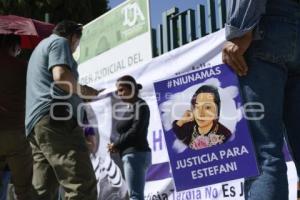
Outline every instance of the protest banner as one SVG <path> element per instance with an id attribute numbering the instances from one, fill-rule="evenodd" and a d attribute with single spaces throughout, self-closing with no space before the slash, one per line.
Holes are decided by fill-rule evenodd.
<path id="1" fill-rule="evenodd" d="M 255 154 L 248 128 L 246 120 L 259 120 L 259 117 L 263 116 L 263 105 L 252 101 L 262 108 L 254 112 L 261 112 L 255 119 L 248 117 L 247 105 L 242 104 L 241 98 L 239 94 L 238 81 L 236 75 L 231 71 L 227 65 L 220 65 L 212 67 L 204 67 L 203 69 L 171 78 L 161 81 L 155 83 L 155 91 L 158 95 L 158 103 L 161 115 L 168 152 L 173 176 L 175 182 L 176 190 L 179 191 L 190 189 L 235 179 L 257 176 L 259 173 L 256 164 Z"/>
<path id="2" fill-rule="evenodd" d="M 113 118 L 113 105 L 119 101 L 115 97 L 114 93 L 116 90 L 116 79 L 126 74 L 132 75 L 137 81 L 143 85 L 140 96 L 146 101 L 150 108 L 150 122 L 148 132 L 148 140 L 152 153 L 152 165 L 148 171 L 145 188 L 145 199 L 148 200 L 208 200 L 212 199 L 225 200 L 244 200 L 244 195 L 243 186 L 244 182 L 243 178 L 230 181 L 226 181 L 214 184 L 209 182 L 204 182 L 211 185 L 195 187 L 189 183 L 189 189 L 176 192 L 173 175 L 169 163 L 169 158 L 167 144 L 168 138 L 165 138 L 163 127 L 164 118 L 161 118 L 160 111 L 157 100 L 159 93 L 155 92 L 153 83 L 162 80 L 174 79 L 174 76 L 178 77 L 183 76 L 187 73 L 193 73 L 204 68 L 213 68 L 213 66 L 222 66 L 221 51 L 225 38 L 224 29 L 203 38 L 197 40 L 170 52 L 156 58 L 138 67 L 130 68 L 115 73 L 106 81 L 93 82 L 92 86 L 96 88 L 106 88 L 99 100 L 95 101 L 90 104 L 92 111 L 89 117 L 96 121 L 96 126 L 97 134 L 99 138 L 97 151 L 90 156 L 92 160 L 98 182 L 99 199 L 111 200 L 122 199 L 126 199 L 126 191 L 127 187 L 122 176 L 122 166 L 118 154 L 109 154 L 107 150 L 107 143 L 114 142 L 118 135 L 115 129 L 115 122 Z M 296 199 L 296 194 L 297 174 L 293 163 L 288 155 L 287 161 L 290 192 L 290 199 Z M 234 147 L 235 142 L 244 141 L 235 133 L 235 137 L 216 147 L 219 152 L 228 148 Z M 256 166 L 254 163 L 245 163 L 242 170 L 234 173 L 241 173 L 245 174 L 248 169 L 254 173 Z M 233 82 L 222 80 L 227 83 L 220 83 L 220 91 L 232 88 Z M 236 130 L 243 129 L 245 122 L 237 121 L 236 126 Z M 222 120 L 221 123 L 228 128 L 232 132 L 236 133 L 227 122 Z M 227 180 L 237 178 L 236 174 L 228 173 Z M 182 86 L 172 92 L 175 93 L 185 89 L 182 84 Z M 249 154 L 244 154 L 240 157 L 235 157 L 231 159 L 246 157 L 250 159 Z M 240 105 L 232 101 L 230 105 L 234 105 L 238 109 Z M 178 110 L 178 118 L 184 113 L 184 108 L 183 111 Z M 175 135 L 171 134 L 167 136 L 171 136 L 175 141 Z M 225 106 L 221 105 L 222 109 L 230 109 Z M 251 151 L 246 144 L 247 152 Z M 224 67 L 224 74 L 228 72 Z M 243 142 L 250 143 L 252 142 L 249 140 Z M 218 173 L 219 180 L 217 182 L 222 180 Z M 162 101 L 166 97 L 160 97 Z M 211 147 L 204 151 L 210 151 Z M 185 85 L 186 89 L 191 86 Z M 289 155 L 286 148 L 285 153 Z M 200 182 L 202 179 L 195 179 Z M 223 67 L 218 70 L 223 71 Z M 238 171 L 241 168 L 237 166 Z"/>

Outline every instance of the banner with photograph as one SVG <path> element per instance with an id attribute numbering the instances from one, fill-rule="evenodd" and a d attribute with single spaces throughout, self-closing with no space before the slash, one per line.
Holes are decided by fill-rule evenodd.
<path id="1" fill-rule="evenodd" d="M 256 164 L 255 154 L 247 124 L 244 110 L 247 109 L 247 105 L 243 105 L 239 93 L 238 83 L 236 75 L 231 71 L 227 65 L 219 65 L 212 67 L 207 67 L 203 69 L 157 82 L 154 84 L 161 116 L 172 172 L 177 192 L 179 191 L 190 189 L 235 179 L 257 176 L 259 173 Z"/>
<path id="2" fill-rule="evenodd" d="M 228 109 L 233 111 L 231 116 L 240 116 L 240 99 L 237 94 L 237 88 L 234 79 L 226 67 L 222 66 L 221 51 L 225 38 L 224 29 L 183 46 L 156 58 L 138 67 L 128 68 L 114 73 L 104 82 L 95 80 L 90 86 L 97 88 L 106 88 L 99 100 L 92 102 L 90 106 L 89 118 L 91 123 L 95 124 L 98 140 L 98 148 L 91 156 L 98 183 L 98 200 L 121 200 L 128 199 L 127 192 L 127 186 L 123 174 L 122 163 L 118 154 L 110 154 L 107 150 L 107 144 L 116 140 L 120 135 L 116 132 L 114 114 L 114 105 L 119 101 L 115 96 L 117 78 L 127 74 L 132 75 L 137 81 L 143 85 L 140 95 L 150 107 L 150 121 L 148 131 L 148 140 L 152 153 L 152 164 L 147 173 L 145 189 L 145 200 L 208 200 L 212 199 L 225 200 L 244 200 L 243 186 L 244 178 L 236 179 L 242 175 L 248 176 L 255 173 L 256 167 L 254 162 L 243 164 L 241 170 L 240 160 L 253 160 L 252 149 L 248 147 L 251 143 L 248 137 L 242 138 L 246 133 L 239 130 L 246 130 L 246 123 L 239 118 L 234 122 L 230 123 L 222 118 L 221 123 L 234 135 L 227 141 L 220 145 L 199 150 L 210 154 L 214 151 L 218 159 L 220 159 L 220 152 L 223 150 L 224 156 L 239 155 L 229 158 L 227 162 L 236 162 L 237 171 L 219 174 L 211 177 L 215 183 L 219 181 L 225 181 L 215 184 L 206 180 L 205 184 L 211 184 L 200 188 L 201 177 L 194 180 L 200 182 L 197 187 L 187 180 L 191 178 L 191 173 L 182 179 L 182 187 L 187 188 L 183 185 L 188 183 L 188 188 L 194 188 L 180 191 L 175 190 L 174 178 L 177 179 L 171 172 L 170 162 L 168 153 L 167 142 L 173 139 L 177 148 L 178 153 L 173 150 L 174 155 L 185 157 L 187 152 L 195 152 L 184 145 L 180 144 L 173 133 L 167 134 L 165 139 L 164 130 L 167 118 L 160 115 L 162 105 L 166 102 L 169 94 L 173 96 L 172 100 L 177 100 L 179 92 L 184 93 L 192 93 L 198 89 L 203 80 L 198 80 L 199 87 L 191 82 L 185 85 L 186 80 L 176 79 L 189 73 L 193 74 L 202 69 L 212 69 L 210 73 L 201 76 L 207 76 L 207 82 L 219 87 L 221 102 L 220 113 L 227 113 Z M 293 162 L 287 162 L 290 188 L 290 199 L 296 198 L 296 190 L 297 176 Z M 154 89 L 154 83 L 160 80 L 174 80 L 167 89 L 168 81 L 166 81 L 165 90 L 161 84 L 160 88 L 161 92 L 171 90 L 162 95 L 158 108 L 157 94 Z M 179 118 L 184 114 L 186 107 L 182 107 L 175 110 Z M 190 96 L 186 95 L 186 105 L 190 109 Z M 217 166 L 226 162 L 223 160 L 216 161 Z M 101 64 L 101 60 L 95 60 L 95 64 Z M 241 149 L 243 144 L 249 153 L 245 153 L 245 148 Z M 168 123 L 170 129 L 173 120 Z M 224 77 L 227 72 L 230 77 Z M 251 173 L 246 175 L 248 169 Z M 229 100 L 224 102 L 224 97 Z M 207 160 L 208 156 L 201 159 Z M 235 179 L 230 182 L 225 180 Z M 203 163 L 207 165 L 212 163 Z M 210 156 L 210 160 L 214 159 Z"/>

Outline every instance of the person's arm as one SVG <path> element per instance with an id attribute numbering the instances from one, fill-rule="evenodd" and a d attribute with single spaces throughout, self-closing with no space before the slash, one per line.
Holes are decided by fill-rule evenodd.
<path id="1" fill-rule="evenodd" d="M 182 125 L 178 124 L 179 120 L 175 120 L 172 124 L 172 130 L 175 134 L 177 138 L 183 142 L 183 143 L 188 144 L 190 140 L 191 136 L 191 134 L 193 130 L 192 122 L 188 122 L 183 124 Z"/>
<path id="2" fill-rule="evenodd" d="M 239 38 L 250 32 L 256 27 L 265 11 L 267 2 L 267 0 L 228 0 L 227 9 L 228 9 L 227 16 L 227 21 L 225 25 L 225 29 L 226 37 L 227 40 L 231 40 L 235 38 Z"/>
<path id="3" fill-rule="evenodd" d="M 180 127 L 181 127 L 185 124 L 189 122 L 194 121 L 194 116 L 191 110 L 186 110 L 182 117 L 178 120 L 176 120 L 176 124 Z"/>
<path id="4" fill-rule="evenodd" d="M 267 2 L 267 0 L 229 0 L 227 6 L 228 6 L 227 21 L 225 25 L 225 32 L 227 41 L 224 46 L 222 53 L 223 62 L 231 66 L 236 73 L 241 76 L 246 75 L 248 70 L 248 67 L 243 56 L 249 47 L 252 41 L 254 28 L 256 27 L 265 11 Z"/>
<path id="5" fill-rule="evenodd" d="M 144 104 L 137 104 L 138 108 L 137 112 L 137 116 L 134 116 L 133 122 L 131 128 L 125 133 L 121 134 L 119 139 L 114 143 L 114 147 L 117 149 L 121 149 L 124 146 L 133 142 L 139 142 L 135 140 L 138 138 L 137 135 L 142 129 L 143 131 L 146 130 L 147 132 L 149 121 L 150 115 L 150 111 L 148 105 Z"/>
<path id="6" fill-rule="evenodd" d="M 53 79 L 56 87 L 57 86 L 63 90 L 67 93 L 70 94 L 70 93 L 75 94 L 87 96 L 96 96 L 98 93 L 98 91 L 92 88 L 87 86 L 83 86 L 79 85 L 77 81 L 71 71 L 72 66 L 74 61 L 70 49 L 68 40 L 63 38 L 59 38 L 54 40 L 50 46 L 48 50 L 48 70 L 52 72 Z"/>
<path id="7" fill-rule="evenodd" d="M 55 80 L 55 85 L 69 94 L 75 94 L 87 96 L 97 96 L 99 92 L 99 91 L 96 90 L 88 86 L 78 84 L 69 68 L 69 67 L 62 65 L 59 65 L 52 67 L 52 73 L 54 82 Z"/>
<path id="8" fill-rule="evenodd" d="M 183 115 L 179 120 L 175 120 L 172 124 L 172 129 L 178 139 L 182 141 L 186 144 L 188 144 L 190 140 L 192 131 L 192 126 L 191 124 L 194 120 L 194 116 L 191 110 L 186 110 Z"/>

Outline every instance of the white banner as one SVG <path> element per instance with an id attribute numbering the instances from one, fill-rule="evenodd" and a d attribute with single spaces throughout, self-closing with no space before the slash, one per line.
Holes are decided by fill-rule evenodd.
<path id="1" fill-rule="evenodd" d="M 103 53 L 99 55 L 80 64 L 78 69 L 80 76 L 80 82 L 83 84 L 90 84 L 102 82 L 105 82 L 111 79 L 114 74 L 129 68 L 139 67 L 148 62 L 152 59 L 152 50 L 150 34 L 147 32 L 137 37 Z M 146 45 L 139 45 L 144 44 Z"/>
<path id="2" fill-rule="evenodd" d="M 168 162 L 169 160 L 167 152 L 159 113 L 153 86 L 153 82 L 196 69 L 217 65 L 221 63 L 221 51 L 225 38 L 224 29 L 214 33 L 154 59 L 150 62 L 139 67 L 129 68 L 113 73 L 104 83 L 95 81 L 91 85 L 99 89 L 106 88 L 105 92 L 98 101 L 91 103 L 91 107 L 94 112 L 90 113 L 89 118 L 95 118 L 97 123 L 98 133 L 100 138 L 98 150 L 92 157 L 98 181 L 99 199 L 111 200 L 122 199 L 126 199 L 126 185 L 122 176 L 122 167 L 120 159 L 117 155 L 110 155 L 107 151 L 107 143 L 114 142 L 118 136 L 114 128 L 115 122 L 112 116 L 114 114 L 112 107 L 117 100 L 114 98 L 115 82 L 118 77 L 129 74 L 135 77 L 137 81 L 143 85 L 141 96 L 149 105 L 151 114 L 148 132 L 148 139 L 152 153 L 152 165 L 148 172 L 145 190 L 145 200 L 156 199 L 162 200 L 164 199 L 185 200 L 198 199 L 202 200 L 211 199 L 233 199 L 235 200 L 244 199 L 243 180 L 230 181 L 186 191 L 176 192 L 174 190 L 173 180 Z M 290 200 L 296 199 L 296 189 L 297 177 L 295 167 L 292 162 L 288 162 L 288 169 L 290 189 Z M 91 63 L 90 70 L 95 65 L 101 65 L 101 59 L 96 59 Z M 93 69 L 87 72 L 82 68 L 79 73 L 94 73 Z M 118 55 L 111 58 L 111 62 L 118 62 Z"/>

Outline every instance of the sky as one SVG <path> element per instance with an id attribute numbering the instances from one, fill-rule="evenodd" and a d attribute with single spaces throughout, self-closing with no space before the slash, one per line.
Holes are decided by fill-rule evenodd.
<path id="1" fill-rule="evenodd" d="M 196 6 L 197 4 L 201 4 L 205 5 L 206 0 L 149 0 L 150 4 L 151 26 L 156 29 L 157 25 L 162 23 L 162 12 L 167 10 L 173 7 L 175 7 L 179 8 L 179 13 L 188 9 L 192 9 L 196 10 Z M 109 5 L 112 9 L 113 8 L 121 3 L 125 1 L 126 0 L 109 0 Z"/>

